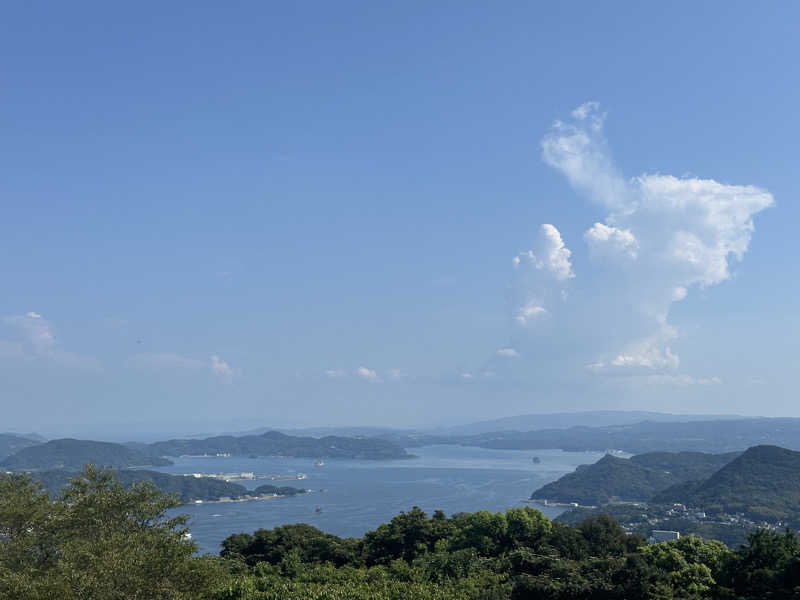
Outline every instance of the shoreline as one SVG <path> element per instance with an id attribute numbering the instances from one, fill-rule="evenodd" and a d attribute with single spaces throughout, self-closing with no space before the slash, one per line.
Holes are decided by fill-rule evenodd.
<path id="1" fill-rule="evenodd" d="M 225 497 L 214 500 L 191 500 L 183 503 L 182 506 L 198 506 L 208 504 L 222 504 L 269 500 L 287 498 L 299 495 L 303 495 L 312 493 L 312 490 L 307 490 L 301 494 L 286 494 L 282 495 L 276 494 L 270 494 L 259 496 L 245 496 L 234 498 L 225 498 Z"/>
<path id="2" fill-rule="evenodd" d="M 592 509 L 597 508 L 597 506 L 591 505 L 582 505 L 576 502 L 565 503 L 563 502 L 556 502 L 550 501 L 546 499 L 536 498 L 530 498 L 524 501 L 524 502 L 532 504 L 538 504 L 542 506 L 549 507 L 574 508 L 583 508 Z"/>

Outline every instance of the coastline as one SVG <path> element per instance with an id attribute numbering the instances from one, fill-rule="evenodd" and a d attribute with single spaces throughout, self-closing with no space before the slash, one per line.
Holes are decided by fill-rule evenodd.
<path id="1" fill-rule="evenodd" d="M 266 495 L 254 496 L 247 495 L 235 498 L 224 497 L 213 500 L 204 500 L 200 499 L 196 500 L 191 500 L 183 503 L 184 506 L 189 505 L 195 506 L 209 504 L 221 504 L 245 502 L 268 500 L 292 497 L 300 494 L 286 494 L 282 495 L 276 494 L 264 494 Z M 312 493 L 312 490 L 305 490 L 302 494 L 308 494 Z"/>

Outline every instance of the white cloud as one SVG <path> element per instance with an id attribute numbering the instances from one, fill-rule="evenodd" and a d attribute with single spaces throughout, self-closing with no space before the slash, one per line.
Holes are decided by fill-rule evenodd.
<path id="1" fill-rule="evenodd" d="M 355 374 L 362 379 L 371 382 L 380 382 L 381 378 L 377 375 L 376 371 L 368 368 L 364 366 L 361 366 L 356 369 Z"/>
<path id="2" fill-rule="evenodd" d="M 606 258 L 611 260 L 626 259 L 636 260 L 639 244 L 636 238 L 629 229 L 619 229 L 615 227 L 610 227 L 601 223 L 595 223 L 584 235 L 591 255 L 595 258 L 601 259 Z"/>
<path id="3" fill-rule="evenodd" d="M 634 344 L 625 352 L 617 355 L 607 362 L 598 362 L 588 365 L 589 370 L 596 373 L 623 374 L 629 374 L 671 371 L 676 371 L 680 365 L 679 357 L 673 353 L 669 346 L 662 348 L 651 339 L 646 341 Z"/>
<path id="4" fill-rule="evenodd" d="M 221 359 L 216 355 L 212 355 L 211 360 L 210 367 L 213 374 L 225 380 L 230 381 L 235 376 L 239 374 L 238 370 L 231 367 L 228 363 Z"/>
<path id="5" fill-rule="evenodd" d="M 501 348 L 496 351 L 496 356 L 507 357 L 520 357 L 519 353 L 513 348 Z"/>
<path id="6" fill-rule="evenodd" d="M 47 360 L 66 368 L 91 371 L 100 371 L 100 365 L 96 358 L 64 350 L 59 347 L 52 329 L 47 320 L 39 313 L 30 311 L 23 315 L 15 315 L 3 317 L 3 322 L 17 331 L 23 342 L 7 341 L 0 341 L 0 345 L 4 346 L 4 354 L 8 357 L 22 358 L 42 360 Z"/>
<path id="7" fill-rule="evenodd" d="M 529 264 L 541 271 L 549 273 L 558 281 L 563 281 L 575 277 L 570 260 L 571 252 L 565 245 L 559 231 L 552 224 L 543 224 L 540 228 L 539 236 L 533 250 L 522 253 L 513 259 L 514 265 L 518 267 L 522 264 Z"/>
<path id="8" fill-rule="evenodd" d="M 567 302 L 563 283 L 574 276 L 565 245 L 556 280 L 516 278 L 514 317 L 522 326 L 544 312 L 533 313 L 534 306 L 548 311 L 548 324 L 559 343 L 549 353 L 562 352 L 564 357 L 581 354 L 591 372 L 611 374 L 660 374 L 676 378 L 680 361 L 670 344 L 678 335 L 668 321 L 671 303 L 683 300 L 693 289 L 710 287 L 731 278 L 731 265 L 745 256 L 754 230 L 753 216 L 774 204 L 771 193 L 749 185 L 732 185 L 695 177 L 681 178 L 663 174 L 647 174 L 625 179 L 615 165 L 603 133 L 604 116 L 596 102 L 587 102 L 573 111 L 571 122 L 556 122 L 542 142 L 543 161 L 564 174 L 571 186 L 606 211 L 602 222 L 594 223 L 583 236 L 596 268 L 582 277 L 583 287 L 572 286 Z M 537 249 L 516 258 L 517 268 L 527 261 L 539 269 L 548 269 L 547 253 Z"/>
<path id="9" fill-rule="evenodd" d="M 329 369 L 322 371 L 325 378 L 337 380 L 352 378 L 356 378 L 375 383 L 409 381 L 415 379 L 402 370 L 397 368 L 388 369 L 382 374 L 375 370 L 362 365 L 352 370 L 336 369 Z"/>
<path id="10" fill-rule="evenodd" d="M 470 372 L 462 372 L 461 374 L 460 372 L 460 377 L 465 380 L 472 380 L 474 377 L 472 373 Z"/>
<path id="11" fill-rule="evenodd" d="M 599 110 L 599 103 L 595 101 L 587 101 L 572 111 L 572 116 L 576 119 L 581 120 L 585 120 L 588 116 L 597 114 Z"/>
<path id="12" fill-rule="evenodd" d="M 55 344 L 55 338 L 49 324 L 46 319 L 39 314 L 34 312 L 29 312 L 24 315 L 10 316 L 5 317 L 4 321 L 8 324 L 17 328 L 31 345 L 35 351 L 41 354 L 47 353 Z"/>
<path id="13" fill-rule="evenodd" d="M 535 319 L 545 315 L 548 312 L 543 307 L 532 303 L 529 303 L 519 308 L 515 316 L 515 320 L 522 325 L 526 325 Z"/>

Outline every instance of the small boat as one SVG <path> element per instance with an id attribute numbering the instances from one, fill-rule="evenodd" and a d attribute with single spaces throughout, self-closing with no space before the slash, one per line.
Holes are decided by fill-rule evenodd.
<path id="1" fill-rule="evenodd" d="M 316 460 L 314 464 L 315 467 L 323 467 L 325 464 L 323 460 Z"/>
<path id="2" fill-rule="evenodd" d="M 321 507 L 317 507 L 314 512 L 316 513 L 314 514 L 319 514 L 323 512 L 323 509 Z"/>
<path id="3" fill-rule="evenodd" d="M 534 456 L 532 459 L 533 464 L 539 464 L 541 463 L 541 459 L 537 456 Z"/>

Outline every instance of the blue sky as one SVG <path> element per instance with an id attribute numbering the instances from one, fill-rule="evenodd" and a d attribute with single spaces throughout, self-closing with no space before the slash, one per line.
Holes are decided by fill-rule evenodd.
<path id="1" fill-rule="evenodd" d="M 796 403 L 799 276 L 797 182 L 799 9 L 794 3 L 513 3 L 426 2 L 364 3 L 43 3 L 4 6 L 0 30 L 0 388 L 6 429 L 65 433 L 218 430 L 232 427 L 345 424 L 419 425 L 469 421 L 523 413 L 602 408 L 800 416 Z"/>

